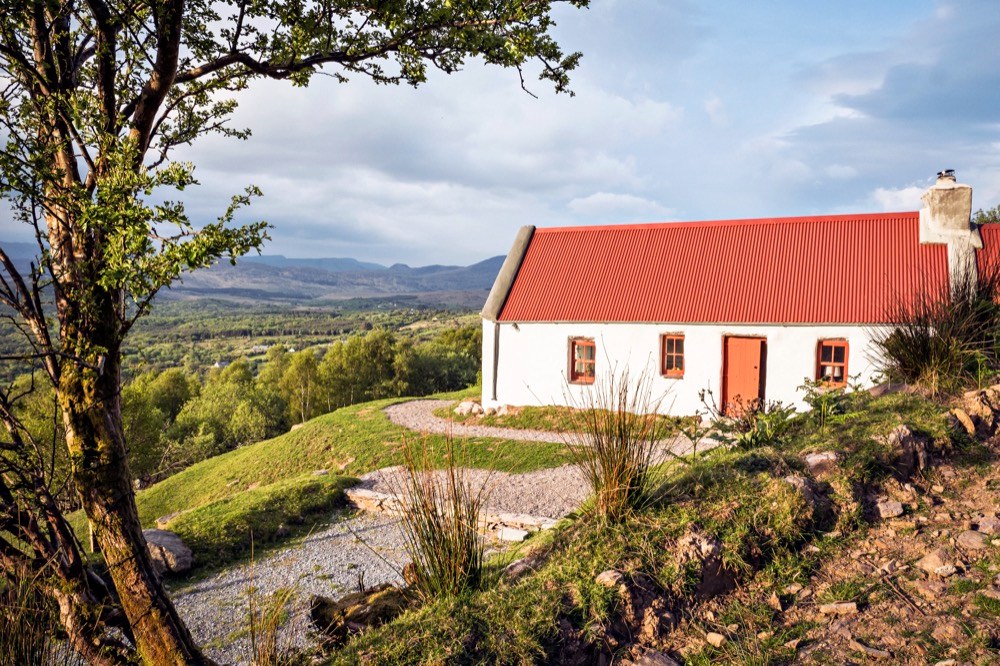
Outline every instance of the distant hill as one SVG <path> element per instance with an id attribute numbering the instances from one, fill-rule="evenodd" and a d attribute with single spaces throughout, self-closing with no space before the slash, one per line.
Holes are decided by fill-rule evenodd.
<path id="1" fill-rule="evenodd" d="M 387 268 L 383 265 L 369 262 L 364 262 L 351 258 L 291 258 L 280 255 L 249 255 L 240 259 L 241 262 L 250 263 L 258 263 L 281 268 L 292 267 L 314 268 L 334 272 L 373 270 L 383 270 Z"/>
<path id="2" fill-rule="evenodd" d="M 186 275 L 168 291 L 163 293 L 163 297 L 188 299 L 205 297 L 238 301 L 314 304 L 352 299 L 382 299 L 395 296 L 414 296 L 422 303 L 478 308 L 482 305 L 504 260 L 502 255 L 468 266 L 448 266 L 438 265 L 415 267 L 399 264 L 388 267 L 340 258 L 303 260 L 271 256 L 240 259 L 235 267 L 224 261 L 211 268 Z"/>

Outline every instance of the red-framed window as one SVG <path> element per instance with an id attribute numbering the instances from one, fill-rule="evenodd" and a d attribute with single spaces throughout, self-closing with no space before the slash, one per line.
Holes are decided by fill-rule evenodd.
<path id="1" fill-rule="evenodd" d="M 817 369 L 816 378 L 833 386 L 845 386 L 847 382 L 848 371 L 849 346 L 847 340 L 819 340 L 817 351 Z"/>
<path id="2" fill-rule="evenodd" d="M 666 334 L 661 337 L 661 374 L 666 377 L 677 378 L 683 377 L 685 365 L 684 362 L 684 336 L 681 334 Z"/>
<path id="3" fill-rule="evenodd" d="M 596 345 L 592 338 L 570 338 L 569 371 L 570 381 L 574 383 L 593 383 L 595 378 Z"/>

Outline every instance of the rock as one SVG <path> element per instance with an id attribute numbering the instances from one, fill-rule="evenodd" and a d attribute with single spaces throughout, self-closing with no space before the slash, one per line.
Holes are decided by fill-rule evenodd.
<path id="1" fill-rule="evenodd" d="M 859 611 L 856 602 L 834 602 L 819 606 L 819 613 L 826 615 L 850 615 L 855 614 Z"/>
<path id="2" fill-rule="evenodd" d="M 410 605 L 411 600 L 407 594 L 398 588 L 385 584 L 368 590 L 349 594 L 336 601 L 320 596 L 313 596 L 310 602 L 310 618 L 314 627 L 321 632 L 330 647 L 343 645 L 348 639 L 369 629 L 388 622 L 403 613 Z"/>
<path id="3" fill-rule="evenodd" d="M 533 555 L 516 560 L 505 567 L 504 574 L 508 579 L 512 581 L 520 578 L 536 569 L 540 561 L 540 557 Z"/>
<path id="4" fill-rule="evenodd" d="M 960 624 L 955 619 L 939 619 L 935 622 L 935 626 L 932 632 L 932 636 L 936 641 L 947 645 L 956 646 L 964 637 L 964 633 Z"/>
<path id="5" fill-rule="evenodd" d="M 783 592 L 788 595 L 795 595 L 800 592 L 803 588 L 802 584 L 796 583 L 792 583 L 784 588 Z"/>
<path id="6" fill-rule="evenodd" d="M 183 542 L 178 535 L 170 531 L 158 529 L 148 529 L 143 531 L 149 553 L 156 571 L 161 575 L 168 573 L 182 573 L 190 570 L 194 563 L 192 551 Z"/>
<path id="7" fill-rule="evenodd" d="M 596 583 L 610 589 L 616 589 L 626 582 L 622 573 L 613 569 L 609 569 L 599 574 L 595 579 Z"/>
<path id="8" fill-rule="evenodd" d="M 291 533 L 290 529 L 282 523 L 277 526 L 274 535 L 277 538 L 284 538 L 288 537 Z"/>
<path id="9" fill-rule="evenodd" d="M 473 402 L 471 408 L 471 414 L 474 415 L 479 416 L 484 414 L 484 410 L 481 404 Z"/>
<path id="10" fill-rule="evenodd" d="M 779 612 L 783 612 L 785 610 L 784 605 L 781 599 L 777 594 L 772 592 L 767 602 L 768 606 L 775 610 Z"/>
<path id="11" fill-rule="evenodd" d="M 957 424 L 961 426 L 970 436 L 975 436 L 976 432 L 976 426 L 969 414 L 964 409 L 958 408 L 954 408 L 949 412 Z"/>
<path id="12" fill-rule="evenodd" d="M 942 596 L 947 591 L 947 586 L 942 582 L 935 580 L 919 580 L 911 582 L 911 586 L 915 592 L 928 601 L 932 601 Z"/>
<path id="13" fill-rule="evenodd" d="M 489 406 L 484 409 L 484 414 L 487 416 L 492 416 L 496 414 L 497 413 L 497 409 L 493 406 Z"/>
<path id="14" fill-rule="evenodd" d="M 700 582 L 697 589 L 698 594 L 705 596 L 712 596 L 730 590 L 734 584 L 734 579 L 731 573 L 725 570 L 722 562 L 720 542 L 713 536 L 704 534 L 697 529 L 693 529 L 681 537 L 677 542 L 675 559 L 680 570 L 685 570 L 693 565 L 700 570 Z"/>
<path id="15" fill-rule="evenodd" d="M 473 405 L 477 404 L 470 401 L 464 401 L 459 403 L 459 405 L 452 411 L 457 415 L 464 416 L 472 414 Z"/>
<path id="16" fill-rule="evenodd" d="M 502 526 L 497 532 L 497 538 L 502 541 L 509 542 L 522 542 L 528 538 L 529 532 L 525 530 L 506 526 Z"/>
<path id="17" fill-rule="evenodd" d="M 496 416 L 507 416 L 510 412 L 510 407 L 505 404 L 499 406 L 496 411 Z"/>
<path id="18" fill-rule="evenodd" d="M 985 437 L 994 434 L 998 425 L 996 415 L 997 411 L 1000 410 L 1000 386 L 992 386 L 983 390 L 975 390 L 967 392 L 963 395 L 963 409 L 971 418 L 975 425 L 975 433 Z"/>
<path id="19" fill-rule="evenodd" d="M 634 661 L 634 666 L 682 666 L 679 662 L 662 652 L 647 649 L 642 653 L 638 659 Z"/>
<path id="20" fill-rule="evenodd" d="M 714 632 L 710 632 L 706 634 L 705 640 L 711 645 L 719 649 L 726 641 L 726 637 L 721 634 Z"/>
<path id="21" fill-rule="evenodd" d="M 958 662 L 954 659 L 945 659 L 935 663 L 934 666 L 957 666 Z"/>
<path id="22" fill-rule="evenodd" d="M 894 518 L 903 515 L 904 511 L 902 504 L 900 502 L 893 500 L 880 501 L 876 506 L 880 518 L 885 519 Z"/>
<path id="23" fill-rule="evenodd" d="M 667 608 L 666 600 L 662 597 L 657 597 L 652 599 L 642 612 L 642 618 L 638 635 L 639 642 L 645 644 L 656 644 L 661 642 L 669 633 L 676 623 L 674 616 Z"/>
<path id="24" fill-rule="evenodd" d="M 985 516 L 977 521 L 978 531 L 984 534 L 1000 534 L 1000 518 L 993 516 Z"/>
<path id="25" fill-rule="evenodd" d="M 808 470 L 813 476 L 818 478 L 826 475 L 836 470 L 837 466 L 837 453 L 828 451 L 807 454 L 804 458 L 805 463 Z"/>
<path id="26" fill-rule="evenodd" d="M 854 639 L 852 639 L 848 642 L 851 648 L 857 651 L 872 657 L 887 659 L 893 657 L 890 652 L 869 646 Z"/>
<path id="27" fill-rule="evenodd" d="M 945 565 L 934 570 L 935 574 L 942 577 L 949 577 L 957 573 L 957 569 L 954 565 Z"/>
<path id="28" fill-rule="evenodd" d="M 813 480 L 799 475 L 789 475 L 783 479 L 796 489 L 810 507 L 812 522 L 817 523 L 826 523 L 832 516 L 832 503 Z"/>
<path id="29" fill-rule="evenodd" d="M 893 469 L 897 478 L 904 481 L 909 479 L 916 473 L 923 470 L 928 466 L 930 443 L 929 438 L 915 433 L 906 425 L 899 425 L 887 435 L 876 439 L 888 447 L 891 452 L 891 459 L 887 461 Z"/>
<path id="30" fill-rule="evenodd" d="M 916 562 L 916 566 L 927 573 L 933 574 L 939 569 L 948 565 L 952 557 L 950 551 L 943 547 L 941 547 L 929 552 Z"/>
<path id="31" fill-rule="evenodd" d="M 989 547 L 989 541 L 987 536 L 977 531 L 967 530 L 958 535 L 955 542 L 961 547 L 970 550 L 981 550 Z"/>
<path id="32" fill-rule="evenodd" d="M 317 477 L 321 476 L 325 476 L 329 474 L 329 471 L 326 469 L 317 469 L 312 472 L 312 475 Z"/>

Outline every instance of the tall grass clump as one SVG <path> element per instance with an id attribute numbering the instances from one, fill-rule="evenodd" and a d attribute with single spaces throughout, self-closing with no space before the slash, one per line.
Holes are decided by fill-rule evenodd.
<path id="1" fill-rule="evenodd" d="M 892 326 L 876 329 L 874 337 L 876 354 L 883 373 L 889 380 L 922 386 L 934 394 L 948 394 L 973 384 L 980 386 L 996 377 L 998 366 L 997 339 L 1000 332 L 1000 271 L 994 268 L 983 268 L 975 279 L 959 280 L 953 285 L 923 290 L 911 299 L 898 299 L 888 308 L 883 317 Z"/>
<path id="2" fill-rule="evenodd" d="M 651 374 L 644 371 L 634 383 L 626 371 L 619 373 L 611 371 L 584 390 L 580 399 L 569 395 L 573 408 L 573 434 L 567 436 L 566 443 L 574 462 L 580 470 L 594 497 L 593 513 L 602 520 L 620 521 L 649 501 L 652 490 L 651 468 L 656 458 L 657 451 L 669 430 L 668 423 L 657 414 L 663 398 L 653 399 Z"/>
<path id="3" fill-rule="evenodd" d="M 60 627 L 55 608 L 39 589 L 37 581 L 29 576 L 16 575 L 9 578 L 0 578 L 0 664 L 23 666 L 55 666 L 80 662 L 65 643 L 57 639 Z"/>
<path id="4" fill-rule="evenodd" d="M 404 474 L 398 490 L 404 502 L 401 521 L 405 545 L 413 563 L 412 582 L 417 591 L 427 599 L 454 596 L 466 590 L 477 588 L 482 580 L 485 555 L 485 543 L 478 531 L 479 520 L 488 499 L 488 480 L 474 482 L 465 467 L 460 466 L 454 441 L 449 437 L 446 443 L 444 468 L 435 470 L 433 453 L 427 443 L 407 445 L 404 452 Z"/>

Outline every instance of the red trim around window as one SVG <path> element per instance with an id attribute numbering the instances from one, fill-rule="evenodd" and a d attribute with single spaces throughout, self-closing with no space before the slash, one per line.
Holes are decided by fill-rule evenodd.
<path id="1" fill-rule="evenodd" d="M 569 377 L 571 383 L 591 384 L 595 381 L 596 342 L 591 338 L 571 338 L 569 348 Z"/>
<path id="2" fill-rule="evenodd" d="M 847 340 L 820 340 L 817 345 L 817 355 L 816 376 L 817 380 L 823 381 L 831 386 L 838 387 L 846 386 L 848 377 L 849 344 Z"/>
<path id="3" fill-rule="evenodd" d="M 682 378 L 684 375 L 684 334 L 666 334 L 661 336 L 661 373 L 664 377 L 675 378 Z"/>

